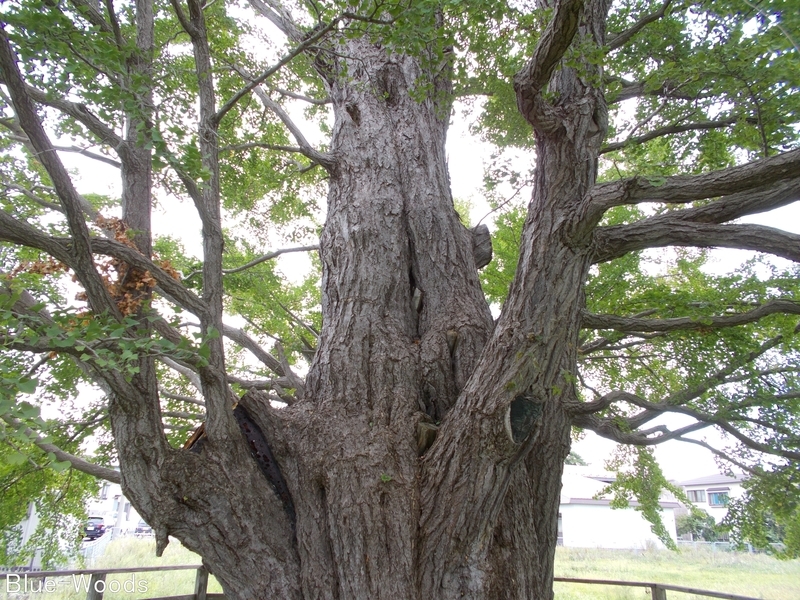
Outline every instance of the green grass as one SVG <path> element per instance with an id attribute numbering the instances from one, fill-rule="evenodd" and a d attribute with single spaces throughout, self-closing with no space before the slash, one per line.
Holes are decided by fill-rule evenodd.
<path id="1" fill-rule="evenodd" d="M 769 600 L 800 600 L 800 560 L 783 561 L 761 554 L 734 553 L 707 549 L 673 551 L 663 550 L 628 551 L 617 550 L 558 548 L 555 563 L 555 576 L 563 577 L 664 583 L 705 590 L 724 592 Z M 557 583 L 555 587 L 556 600 L 643 600 L 650 598 L 649 589 Z M 669 591 L 667 595 L 670 600 L 698 600 L 706 597 Z"/>
<path id="2" fill-rule="evenodd" d="M 110 542 L 103 555 L 91 564 L 87 564 L 86 568 L 92 569 L 179 565 L 200 565 L 201 561 L 199 556 L 183 547 L 177 540 L 172 539 L 161 558 L 155 557 L 155 541 L 151 538 L 138 539 L 133 537 L 126 537 Z M 106 579 L 107 590 L 104 596 L 104 600 L 127 600 L 162 597 L 193 593 L 196 570 L 182 570 L 181 571 L 149 572 L 130 574 L 108 575 Z M 85 600 L 86 593 L 81 586 L 81 591 L 76 591 L 72 577 L 65 577 L 60 580 L 54 593 L 30 594 L 30 600 Z M 209 593 L 222 592 L 221 587 L 214 577 L 210 575 L 208 587 Z M 125 588 L 126 580 L 128 589 L 138 590 L 133 593 L 126 593 Z M 146 590 L 138 591 L 139 586 L 145 586 Z"/>

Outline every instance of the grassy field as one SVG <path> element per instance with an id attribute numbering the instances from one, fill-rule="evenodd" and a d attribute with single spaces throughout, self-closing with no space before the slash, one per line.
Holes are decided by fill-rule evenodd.
<path id="1" fill-rule="evenodd" d="M 176 540 L 171 540 L 161 558 L 155 557 L 155 541 L 151 538 L 126 537 L 109 543 L 102 557 L 85 567 L 90 569 L 180 565 L 201 565 L 199 556 L 186 549 Z M 192 570 L 162 572 L 148 572 L 132 574 L 108 575 L 106 581 L 106 589 L 104 600 L 127 600 L 162 597 L 193 593 L 196 571 Z M 11 594 L 9 599 L 24 598 L 34 600 L 85 600 L 86 594 L 80 580 L 76 591 L 76 582 L 71 576 L 58 580 L 56 591 L 51 593 L 38 593 L 16 596 Z M 211 575 L 208 586 L 208 592 L 221 592 L 221 586 Z M 0 598 L 4 598 L 5 586 L 0 589 Z M 131 594 L 125 589 L 136 590 Z M 77 565 L 68 569 L 79 569 Z M 88 576 L 83 581 L 88 582 Z"/>
<path id="2" fill-rule="evenodd" d="M 782 561 L 763 555 L 725 552 L 721 551 L 713 552 L 709 549 L 673 551 L 661 550 L 629 551 L 591 549 L 557 548 L 555 568 L 556 576 L 565 577 L 664 583 L 706 590 L 725 592 L 769 600 L 800 600 L 800 560 Z M 641 588 L 614 587 L 556 583 L 556 600 L 644 600 L 650 597 L 649 590 Z M 694 600 L 705 597 L 668 591 L 669 600 Z"/>
<path id="3" fill-rule="evenodd" d="M 662 550 L 631 551 L 559 548 L 556 555 L 556 576 L 566 577 L 667 583 L 707 590 L 728 592 L 768 600 L 800 600 L 800 561 L 779 561 L 764 555 L 754 555 L 705 550 L 685 550 L 678 553 Z M 103 556 L 87 568 L 119 568 L 139 566 L 198 565 L 201 559 L 173 540 L 161 558 L 156 558 L 154 539 L 123 538 L 109 544 Z M 147 589 L 142 593 L 125 593 L 124 582 L 131 588 L 131 576 L 108 576 L 105 598 L 109 600 L 130 600 L 193 593 L 195 571 L 136 573 L 135 588 L 145 582 Z M 556 583 L 556 600 L 645 600 L 650 599 L 649 590 L 635 588 Z M 58 586 L 57 592 L 28 595 L 29 600 L 84 600 L 86 593 L 76 590 L 71 579 L 64 579 Z M 668 591 L 669 600 L 695 600 L 703 597 Z M 209 592 L 221 592 L 219 584 L 211 577 L 209 583 Z M 121 587 L 119 592 L 111 592 L 117 586 Z M 26 597 L 11 595 L 10 599 Z M 4 597 L 4 585 L 0 597 Z"/>

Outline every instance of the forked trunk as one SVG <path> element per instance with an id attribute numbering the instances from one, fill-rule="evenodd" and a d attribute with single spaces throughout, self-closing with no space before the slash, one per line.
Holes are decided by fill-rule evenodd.
<path id="1" fill-rule="evenodd" d="M 586 191 L 594 183 L 596 150 L 602 127 L 602 101 L 588 93 L 592 105 L 549 128 L 535 122 L 539 150 L 535 191 L 523 237 L 519 269 L 501 318 L 495 326 L 479 285 L 471 232 L 460 223 L 450 195 L 445 145 L 449 109 L 446 80 L 426 71 L 416 59 L 394 55 L 366 40 L 349 40 L 346 52 L 318 56 L 318 69 L 327 76 L 335 115 L 327 219 L 321 239 L 323 330 L 301 401 L 276 411 L 255 391 L 240 401 L 249 414 L 250 447 L 262 457 L 264 479 L 237 432 L 210 437 L 200 452 L 169 451 L 157 460 L 172 462 L 159 483 L 160 493 L 140 492 L 137 504 L 143 506 L 166 489 L 171 500 L 145 514 L 200 553 L 231 599 L 473 599 L 551 598 L 562 465 L 570 446 L 570 418 L 564 403 L 572 399 L 583 285 L 591 259 L 589 245 L 573 227 Z M 427 84 L 426 100 L 413 90 Z"/>

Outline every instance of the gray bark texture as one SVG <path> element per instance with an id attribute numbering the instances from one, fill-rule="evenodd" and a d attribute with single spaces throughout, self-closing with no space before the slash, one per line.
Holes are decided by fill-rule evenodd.
<path id="1" fill-rule="evenodd" d="M 192 450 L 173 450 L 153 437 L 146 451 L 133 423 L 148 417 L 123 414 L 123 401 L 114 414 L 126 488 L 144 516 L 154 524 L 162 544 L 169 533 L 200 554 L 232 599 L 287 598 L 320 599 L 551 599 L 561 473 L 570 445 L 571 416 L 565 408 L 572 399 L 579 331 L 584 308 L 582 286 L 595 255 L 588 226 L 575 215 L 589 215 L 587 191 L 594 185 L 596 158 L 606 129 L 603 96 L 568 69 L 555 75 L 549 86 L 560 98 L 559 105 L 549 105 L 540 97 L 566 44 L 577 34 L 601 42 L 605 7 L 601 1 L 578 26 L 582 3 L 571 3 L 554 20 L 553 47 L 536 56 L 516 80 L 521 109 L 534 128 L 539 148 L 535 190 L 524 232 L 518 272 L 499 322 L 493 322 L 476 273 L 491 257 L 485 231 L 464 229 L 452 204 L 444 145 L 449 115 L 447 78 L 426 72 L 417 59 L 392 54 L 365 39 L 350 40 L 334 54 L 320 50 L 316 66 L 327 81 L 335 117 L 332 144 L 324 164 L 330 175 L 327 220 L 321 237 L 323 329 L 300 400 L 281 410 L 271 408 L 266 396 L 253 390 L 240 399 L 249 449 L 229 416 L 210 412 L 205 440 Z M 201 376 L 206 395 L 220 394 L 213 363 Z M 421 101 L 410 92 L 422 82 L 437 90 Z M 191 29 L 202 39 L 202 22 L 190 10 Z"/>
<path id="2" fill-rule="evenodd" d="M 597 161 L 608 128 L 602 69 L 587 58 L 576 71 L 563 62 L 565 51 L 604 47 L 608 0 L 541 0 L 551 17 L 531 57 L 513 79 L 518 109 L 532 128 L 536 143 L 534 188 L 522 234 L 517 270 L 499 320 L 494 322 L 479 284 L 478 270 L 492 259 L 487 227 L 468 229 L 460 223 L 450 192 L 445 146 L 451 95 L 447 52 L 432 61 L 394 53 L 372 39 L 347 36 L 349 24 L 365 20 L 345 13 L 308 32 L 295 22 L 279 0 L 250 0 L 253 7 L 287 35 L 294 48 L 267 71 L 247 78 L 239 90 L 220 103 L 213 79 L 223 66 L 213 60 L 205 19 L 210 2 L 171 0 L 172 11 L 191 43 L 198 89 L 198 146 L 204 174 L 202 185 L 166 155 L 197 211 L 203 227 L 202 294 L 196 294 L 151 260 L 150 216 L 154 127 L 153 90 L 144 88 L 119 135 L 84 105 L 46 94 L 25 82 L 6 28 L 0 23 L 0 80 L 12 102 L 18 126 L 52 182 L 71 237 L 54 237 L 6 211 L 0 211 L 0 240 L 41 250 L 72 268 L 95 315 L 139 318 L 129 337 L 149 341 L 154 332 L 178 345 L 182 334 L 126 297 L 132 289 L 146 301 L 152 288 L 198 319 L 206 355 L 160 357 L 201 392 L 206 421 L 184 448 L 172 448 L 164 433 L 155 358 L 142 354 L 135 374 L 100 368 L 85 357 L 76 362 L 105 386 L 121 472 L 93 466 L 37 437 L 35 443 L 81 470 L 121 481 L 126 496 L 154 529 L 159 555 L 172 535 L 198 553 L 232 600 L 524 600 L 551 600 L 562 469 L 576 424 L 623 443 L 650 445 L 714 424 L 749 448 L 797 461 L 797 452 L 770 449 L 717 416 L 683 405 L 723 383 L 732 383 L 734 371 L 783 343 L 781 333 L 704 379 L 657 402 L 618 389 L 585 403 L 576 394 L 578 353 L 602 347 L 609 339 L 580 340 L 581 328 L 614 328 L 622 332 L 659 333 L 741 325 L 775 313 L 798 314 L 797 302 L 782 300 L 706 319 L 633 317 L 593 314 L 585 309 L 584 288 L 591 265 L 645 248 L 674 245 L 734 247 L 765 251 L 800 262 L 800 235 L 731 220 L 794 202 L 800 189 L 800 149 L 711 173 L 651 180 L 643 176 L 597 185 Z M 219 145 L 221 120 L 250 92 L 287 127 L 302 154 L 328 173 L 328 213 L 320 241 L 323 326 L 306 380 L 294 374 L 279 345 L 271 356 L 243 331 L 223 325 L 224 274 Z M 115 240 L 93 235 L 86 222 L 87 203 L 77 192 L 37 116 L 37 105 L 47 106 L 75 120 L 118 154 L 124 186 L 122 225 Z M 268 90 L 268 77 L 303 53 L 325 81 L 335 120 L 328 152 L 314 150 Z M 273 386 L 288 406 L 274 409 L 269 395 L 226 373 L 224 336 L 248 350 L 276 375 Z M 154 60 L 153 2 L 135 1 L 136 51 L 126 51 L 122 83 L 147 82 Z M 605 211 L 616 206 L 653 201 L 686 205 L 623 225 L 598 226 Z M 71 0 L 85 19 L 122 48 L 122 31 L 109 1 L 104 14 L 87 0 Z M 689 416 L 697 422 L 674 431 L 636 430 L 667 410 Z M 100 254 L 126 268 L 119 286 L 109 286 L 94 264 Z M 617 401 L 642 409 L 625 420 L 597 415 Z M 610 42 L 614 48 L 666 11 L 670 2 Z M 53 349 L 21 341 L 18 350 L 43 353 Z M 14 308 L 30 312 L 33 299 L 23 295 Z M 237 272 L 289 249 L 284 249 L 227 272 Z M 155 284 L 133 285 L 147 271 Z M 234 383 L 250 391 L 237 398 Z"/>
<path id="3" fill-rule="evenodd" d="M 518 108 L 533 128 L 537 147 L 534 190 L 524 227 L 518 268 L 500 318 L 495 324 L 479 284 L 478 269 L 492 258 L 487 229 L 466 230 L 453 207 L 445 151 L 450 94 L 447 65 L 429 71 L 419 59 L 392 53 L 373 41 L 357 37 L 326 49 L 323 35 L 336 29 L 335 22 L 305 38 L 277 1 L 253 2 L 306 51 L 315 53 L 315 66 L 327 85 L 335 119 L 330 150 L 322 155 L 300 139 L 301 151 L 329 172 L 328 212 L 321 239 L 323 327 L 306 381 L 295 379 L 287 363 L 256 348 L 263 362 L 298 391 L 288 407 L 273 409 L 267 395 L 254 389 L 237 399 L 231 390 L 221 337 L 208 336 L 209 360 L 182 366 L 202 391 L 206 413 L 203 435 L 189 448 L 171 448 L 163 434 L 154 359 L 142 358 L 138 375 L 99 374 L 113 394 L 109 409 L 126 495 L 155 531 L 159 554 L 173 535 L 201 556 L 231 600 L 551 599 L 561 478 L 573 423 L 602 429 L 576 397 L 577 357 L 583 321 L 602 325 L 612 317 L 586 313 L 583 291 L 590 265 L 637 249 L 661 244 L 724 245 L 765 249 L 797 260 L 796 236 L 726 221 L 795 198 L 796 154 L 729 171 L 726 178 L 676 178 L 659 187 L 638 179 L 596 186 L 597 160 L 608 125 L 603 91 L 587 82 L 603 80 L 599 67 L 585 64 L 583 73 L 561 65 L 564 52 L 574 42 L 603 46 L 608 0 L 565 0 L 555 3 L 551 20 L 531 58 L 514 79 Z M 179 285 L 149 259 L 150 154 L 136 138 L 151 127 L 148 109 L 131 116 L 125 139 L 118 139 L 68 102 L 62 106 L 102 139 L 114 137 L 125 183 L 123 219 L 137 234 L 134 245 L 89 237 L 77 196 L 37 120 L 33 102 L 56 104 L 26 89 L 4 33 L 0 37 L 0 67 L 23 129 L 45 163 L 74 231 L 71 245 L 46 236 L 0 213 L 0 238 L 44 249 L 76 270 L 94 310 L 114 315 L 118 309 L 92 265 L 92 253 L 107 254 L 154 276 L 163 293 L 198 316 L 203 333 L 220 332 L 253 349 L 252 340 L 223 326 L 223 252 L 217 136 L 220 120 L 238 99 L 253 90 L 268 109 L 289 120 L 254 79 L 219 109 L 215 106 L 214 75 L 202 3 L 172 1 L 174 12 L 192 42 L 199 90 L 200 150 L 209 179 L 202 187 L 178 171 L 204 224 L 203 297 Z M 673 203 L 698 200 L 707 188 L 726 195 L 722 200 L 616 227 L 596 227 L 606 208 L 668 194 Z M 138 53 L 126 64 L 131 77 L 146 73 L 152 59 L 152 13 L 144 0 L 137 3 Z M 644 331 L 693 326 L 677 318 L 656 324 L 639 317 L 614 325 Z M 744 321 L 772 311 L 797 312 L 793 304 L 771 306 L 737 318 Z M 779 186 L 758 187 L 766 173 L 788 180 Z"/>

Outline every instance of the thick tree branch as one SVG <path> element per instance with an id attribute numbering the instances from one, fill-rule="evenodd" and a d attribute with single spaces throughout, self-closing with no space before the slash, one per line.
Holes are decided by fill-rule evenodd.
<path id="1" fill-rule="evenodd" d="M 262 148 L 268 150 L 305 154 L 305 152 L 301 147 L 274 144 L 266 142 L 250 142 L 246 143 L 226 146 L 220 148 L 220 152 L 245 150 L 253 148 Z"/>
<path id="2" fill-rule="evenodd" d="M 185 365 L 179 363 L 171 358 L 162 356 L 158 358 L 163 364 L 185 376 L 189 381 L 198 391 L 202 392 L 202 383 L 200 377 L 196 371 Z"/>
<path id="3" fill-rule="evenodd" d="M 272 371 L 280 376 L 285 374 L 283 366 L 280 360 L 274 357 L 263 349 L 260 345 L 242 330 L 228 325 L 223 325 L 223 335 L 249 351 L 263 364 Z"/>
<path id="4" fill-rule="evenodd" d="M 656 412 L 660 414 L 667 412 L 687 415 L 700 422 L 718 427 L 735 438 L 747 448 L 766 454 L 777 456 L 791 460 L 800 460 L 800 452 L 770 446 L 752 439 L 740 431 L 732 424 L 730 420 L 738 420 L 753 421 L 747 418 L 737 419 L 707 414 L 687 406 L 677 406 L 661 403 L 655 404 L 639 399 L 636 404 L 646 409 L 648 413 Z M 769 429 L 778 430 L 774 425 L 768 425 Z"/>
<path id="5" fill-rule="evenodd" d="M 99 2 L 95 3 L 85 0 L 70 0 L 70 3 L 76 8 L 78 13 L 90 23 L 106 33 L 113 34 L 117 34 L 110 24 L 106 21 L 99 9 Z"/>
<path id="6" fill-rule="evenodd" d="M 605 410 L 613 404 L 619 402 L 628 402 L 636 405 L 641 398 L 631 393 L 619 390 L 612 390 L 612 391 L 597 398 L 591 402 L 575 402 L 569 406 L 569 411 L 575 415 L 596 413 Z"/>
<path id="7" fill-rule="evenodd" d="M 631 137 L 621 141 L 610 143 L 600 149 L 599 153 L 603 154 L 611 152 L 633 145 L 641 144 L 654 139 L 668 135 L 690 131 L 717 129 L 732 126 L 742 119 L 739 117 L 729 117 L 731 118 L 692 123 L 675 124 L 658 128 L 640 136 Z M 748 123 L 753 120 L 747 119 Z"/>
<path id="8" fill-rule="evenodd" d="M 63 213 L 63 208 L 60 204 L 48 201 L 34 193 L 33 191 L 16 184 L 10 183 L 6 185 L 6 189 L 16 191 L 20 193 L 27 198 L 42 207 L 54 211 Z"/>
<path id="9" fill-rule="evenodd" d="M 653 446 L 673 439 L 677 439 L 686 434 L 710 427 L 712 423 L 699 422 L 671 431 L 665 427 L 658 427 L 651 431 L 625 431 L 614 420 L 601 418 L 593 414 L 581 414 L 573 417 L 573 425 L 585 429 L 591 430 L 600 436 L 622 444 L 629 444 L 639 446 Z M 647 434 L 660 431 L 661 435 L 651 437 Z"/>
<path id="10" fill-rule="evenodd" d="M 518 107 L 524 117 L 531 123 L 535 118 L 535 107 L 540 100 L 540 93 L 548 83 L 556 67 L 571 44 L 580 24 L 580 19 L 584 5 L 584 0 L 567 0 L 556 3 L 555 12 L 538 42 L 531 58 L 522 69 L 514 77 L 514 87 L 516 92 Z"/>
<path id="11" fill-rule="evenodd" d="M 731 375 L 743 367 L 751 363 L 764 354 L 784 342 L 785 337 L 781 334 L 764 341 L 759 347 L 743 356 L 737 356 L 727 365 L 719 369 L 697 384 L 677 391 L 670 394 L 660 403 L 664 406 L 681 406 L 694 399 L 711 389 L 720 385 L 740 380 L 739 378 L 732 378 Z M 590 402 L 585 403 L 573 402 L 569 407 L 569 411 L 573 414 L 583 414 L 599 412 L 606 409 L 616 402 L 627 402 L 641 407 L 647 401 L 636 395 L 618 390 L 614 390 Z M 654 410 L 649 410 L 627 420 L 633 428 L 637 427 L 657 416 L 661 412 Z M 757 371 L 753 376 L 760 376 L 784 371 L 775 369 Z M 795 334 L 800 332 L 800 323 L 794 329 Z"/>
<path id="12" fill-rule="evenodd" d="M 552 129 L 555 123 L 551 117 L 552 107 L 543 98 L 541 93 L 549 82 L 552 75 L 579 29 L 584 4 L 583 0 L 566 0 L 556 3 L 554 13 L 535 49 L 531 58 L 514 77 L 514 88 L 517 98 L 517 107 L 524 118 L 530 123 L 544 129 Z"/>
<path id="13" fill-rule="evenodd" d="M 629 28 L 611 37 L 606 43 L 610 52 L 622 46 L 626 43 L 645 27 L 649 24 L 663 18 L 672 2 L 672 0 L 665 0 L 658 11 L 646 15 L 641 18 Z"/>
<path id="14" fill-rule="evenodd" d="M 43 129 L 16 63 L 16 59 L 5 31 L 5 27 L 0 27 L 0 65 L 5 83 L 12 98 L 21 127 L 36 150 L 38 160 L 42 163 L 51 179 L 64 209 L 70 229 L 73 234 L 72 256 L 76 275 L 84 286 L 91 308 L 99 314 L 104 312 L 117 317 L 121 317 L 120 313 L 105 287 L 99 274 L 94 267 L 90 246 L 90 236 L 84 217 L 80 199 L 65 168 L 58 158 Z"/>
<path id="15" fill-rule="evenodd" d="M 606 78 L 607 84 L 616 82 L 620 84 L 622 88 L 617 94 L 609 93 L 608 104 L 616 104 L 634 98 L 645 96 L 654 96 L 677 100 L 694 101 L 709 97 L 713 94 L 704 92 L 700 92 L 693 94 L 681 92 L 681 85 L 670 81 L 665 81 L 660 87 L 654 88 L 651 85 L 644 82 L 632 82 L 617 76 L 610 76 Z"/>
<path id="16" fill-rule="evenodd" d="M 694 318 L 688 317 L 661 319 L 647 319 L 604 314 L 596 314 L 585 312 L 583 318 L 583 327 L 595 329 L 611 329 L 627 332 L 664 332 L 714 329 L 742 325 L 754 322 L 766 316 L 777 313 L 800 314 L 800 303 L 788 300 L 772 300 L 750 311 L 734 315 L 703 317 Z"/>
<path id="17" fill-rule="evenodd" d="M 103 142 L 107 144 L 119 154 L 125 150 L 126 144 L 122 138 L 98 118 L 83 104 L 69 101 L 63 98 L 53 97 L 30 85 L 24 84 L 24 89 L 29 98 L 39 104 L 53 108 L 71 117 L 83 125 Z M 5 75 L 0 73 L 0 83 L 6 84 Z"/>
<path id="18" fill-rule="evenodd" d="M 686 203 L 745 191 L 764 187 L 764 182 L 773 182 L 800 177 L 800 149 L 749 163 L 700 175 L 673 176 L 668 178 L 640 176 L 597 185 L 590 192 L 591 202 L 604 210 L 614 206 L 647 202 Z"/>
<path id="19" fill-rule="evenodd" d="M 718 370 L 702 381 L 692 386 L 684 388 L 670 394 L 662 401 L 662 405 L 673 406 L 682 406 L 695 399 L 712 389 L 728 382 L 731 375 L 741 368 L 751 363 L 764 354 L 782 343 L 785 339 L 783 335 L 779 335 L 765 341 L 755 350 L 741 357 L 737 356 L 729 364 Z M 637 415 L 628 418 L 627 422 L 632 428 L 636 428 L 660 415 L 662 411 L 647 409 Z M 800 332 L 800 323 L 794 330 L 795 334 Z"/>
<path id="20" fill-rule="evenodd" d="M 125 40 L 122 34 L 119 22 L 114 9 L 113 0 L 104 0 L 109 22 L 113 31 L 114 37 L 118 48 L 121 49 L 125 46 Z"/>
<path id="21" fill-rule="evenodd" d="M 780 448 L 774 448 L 752 439 L 741 432 L 730 422 L 734 418 L 709 414 L 689 406 L 677 405 L 668 402 L 656 403 L 650 402 L 636 395 L 624 392 L 611 392 L 591 405 L 609 404 L 621 401 L 627 402 L 645 409 L 649 415 L 648 420 L 655 414 L 673 413 L 687 415 L 702 424 L 716 426 L 734 437 L 747 447 L 753 450 L 793 460 L 800 460 L 800 453 Z M 673 432 L 665 433 L 656 438 L 647 438 L 648 442 L 659 443 L 679 436 L 702 427 L 693 424 Z M 646 437 L 647 431 L 634 431 L 631 433 Z M 625 420 L 627 422 L 636 422 L 640 420 L 635 418 Z M 777 431 L 776 427 L 772 425 L 767 426 L 772 429 Z M 602 424 L 602 419 L 596 422 Z M 745 418 L 741 420 L 749 420 Z M 664 436 L 668 436 L 665 440 Z"/>
<path id="22" fill-rule="evenodd" d="M 648 248 L 671 246 L 687 246 L 709 248 L 717 247 L 748 250 L 776 255 L 800 263 L 800 235 L 758 225 L 710 225 L 699 223 L 688 223 L 670 219 L 666 219 L 653 222 L 647 220 L 629 225 L 599 228 L 595 231 L 594 242 L 596 247 L 594 262 L 603 262 L 623 256 L 627 253 Z"/>
<path id="23" fill-rule="evenodd" d="M 71 146 L 61 146 L 55 145 L 54 149 L 60 152 L 76 153 L 91 159 L 101 162 L 118 169 L 122 166 L 120 162 L 109 157 L 91 151 L 85 148 L 73 145 Z"/>
<path id="24" fill-rule="evenodd" d="M 204 302 L 159 266 L 130 246 L 110 239 L 91 237 L 90 242 L 91 252 L 114 257 L 151 274 L 164 294 L 181 307 L 199 316 L 204 315 L 208 309 Z M 0 240 L 45 251 L 58 260 L 75 269 L 77 264 L 69 250 L 73 243 L 72 239 L 56 238 L 47 236 L 35 228 L 14 218 L 4 211 L 0 211 Z"/>
<path id="25" fill-rule="evenodd" d="M 77 264 L 69 249 L 70 240 L 52 238 L 45 235 L 37 229 L 24 222 L 17 220 L 5 211 L 0 211 L 0 241 L 36 248 L 44 251 L 73 269 Z"/>
<path id="26" fill-rule="evenodd" d="M 116 470 L 89 462 L 82 458 L 66 452 L 54 444 L 45 441 L 43 437 L 29 428 L 17 419 L 3 414 L 2 419 L 11 426 L 17 429 L 24 428 L 23 433 L 38 447 L 45 452 L 51 453 L 55 456 L 57 460 L 70 463 L 72 467 L 79 471 L 86 473 L 95 477 L 115 483 L 121 483 L 120 473 Z"/>
<path id="27" fill-rule="evenodd" d="M 290 39 L 296 42 L 302 41 L 304 33 L 291 16 L 291 14 L 281 3 L 274 0 L 250 0 L 250 5 L 260 14 L 268 19 L 282 32 Z"/>
<path id="28" fill-rule="evenodd" d="M 116 241 L 102 238 L 94 237 L 91 241 L 92 251 L 97 253 L 115 257 L 133 266 L 148 272 L 152 275 L 161 290 L 172 300 L 185 309 L 201 317 L 208 312 L 207 304 L 158 265 L 143 255 L 134 248 Z"/>

